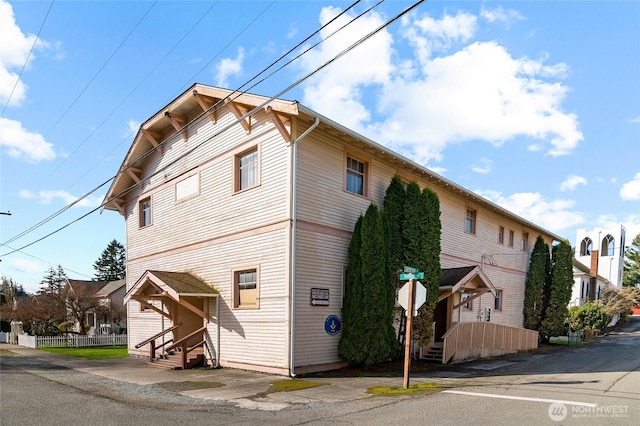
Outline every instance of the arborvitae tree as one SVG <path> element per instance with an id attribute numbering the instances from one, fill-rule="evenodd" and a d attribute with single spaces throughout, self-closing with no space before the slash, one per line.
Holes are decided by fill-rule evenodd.
<path id="1" fill-rule="evenodd" d="M 359 328 L 362 322 L 362 293 L 361 272 L 362 266 L 360 254 L 361 248 L 361 233 L 363 216 L 360 216 L 356 222 L 348 249 L 348 256 L 342 312 L 342 327 L 341 336 L 339 344 L 339 355 L 351 364 L 358 365 L 363 363 L 364 359 L 360 350 L 362 343 L 360 337 Z"/>
<path id="2" fill-rule="evenodd" d="M 569 243 L 563 241 L 553 247 L 552 255 L 551 277 L 544 315 L 540 328 L 540 334 L 544 340 L 548 341 L 549 337 L 563 335 L 565 322 L 568 316 L 568 311 L 567 306 L 571 298 L 573 282 L 573 252 Z"/>
<path id="3" fill-rule="evenodd" d="M 539 330 L 543 317 L 544 309 L 544 295 L 546 283 L 548 282 L 550 269 L 549 247 L 541 236 L 538 236 L 535 243 L 531 256 L 525 286 L 525 290 L 523 307 L 524 323 L 525 328 L 533 330 Z"/>
<path id="4" fill-rule="evenodd" d="M 433 312 L 437 301 L 440 273 L 440 218 L 439 202 L 437 196 L 430 190 L 421 191 L 417 183 L 412 182 L 407 187 L 402 230 L 405 243 L 405 257 L 406 265 L 418 268 L 426 274 L 423 283 L 427 288 L 428 303 L 419 310 L 419 314 L 415 321 L 415 335 L 420 344 L 426 344 L 432 337 Z"/>
<path id="5" fill-rule="evenodd" d="M 419 343 L 423 345 L 428 343 L 432 337 L 433 333 L 433 317 L 438 299 L 441 270 L 440 259 L 441 245 L 440 241 L 441 235 L 440 208 L 439 200 L 436 194 L 426 187 L 422 192 L 422 199 L 425 207 L 424 214 L 427 225 L 427 233 L 423 235 L 427 262 L 420 267 L 424 272 L 424 279 L 420 281 L 426 287 L 427 293 L 427 299 L 424 305 L 419 309 L 419 314 L 415 319 L 415 323 L 416 337 Z"/>
<path id="6" fill-rule="evenodd" d="M 114 281 L 126 278 L 126 254 L 124 246 L 115 239 L 109 243 L 107 247 L 102 253 L 99 259 L 94 263 L 93 267 L 96 272 L 95 279 L 99 281 Z"/>
<path id="7" fill-rule="evenodd" d="M 369 365 L 389 359 L 396 351 L 394 334 L 392 330 L 393 316 L 392 308 L 393 294 L 389 285 L 388 250 L 388 242 L 385 237 L 389 234 L 385 227 L 384 213 L 378 210 L 375 204 L 371 204 L 365 214 L 362 225 L 362 240 L 361 251 L 362 269 L 361 276 L 363 291 L 362 297 L 363 313 L 363 319 L 362 330 L 364 334 L 364 345 L 361 349 L 364 353 L 364 364 Z"/>
<path id="8" fill-rule="evenodd" d="M 633 240 L 630 246 L 626 249 L 624 254 L 623 279 L 623 286 L 640 288 L 640 233 Z"/>
<path id="9" fill-rule="evenodd" d="M 386 191 L 384 202 L 384 210 L 386 214 L 389 226 L 390 267 L 394 272 L 396 287 L 399 282 L 397 273 L 402 270 L 404 263 L 404 246 L 402 228 L 405 207 L 406 191 L 401 179 L 396 174 L 392 179 L 390 184 Z"/>
<path id="10" fill-rule="evenodd" d="M 349 248 L 345 294 L 342 312 L 343 328 L 339 348 L 339 354 L 352 365 L 369 365 L 386 360 L 396 353 L 396 342 L 393 327 L 393 310 L 395 293 L 389 284 L 391 279 L 389 264 L 388 230 L 385 215 L 372 203 L 363 217 L 358 218 Z"/>

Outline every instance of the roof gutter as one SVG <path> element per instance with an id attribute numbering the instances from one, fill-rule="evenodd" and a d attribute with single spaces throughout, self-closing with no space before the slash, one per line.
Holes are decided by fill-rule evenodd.
<path id="1" fill-rule="evenodd" d="M 289 332 L 290 336 L 289 371 L 289 375 L 295 378 L 294 366 L 295 346 L 295 314 L 296 292 L 296 240 L 297 218 L 297 210 L 296 195 L 297 189 L 297 152 L 298 144 L 316 128 L 320 123 L 320 117 L 316 114 L 314 122 L 308 129 L 292 142 L 292 150 L 291 173 L 292 179 L 290 195 L 291 222 L 290 245 L 290 327 Z"/>

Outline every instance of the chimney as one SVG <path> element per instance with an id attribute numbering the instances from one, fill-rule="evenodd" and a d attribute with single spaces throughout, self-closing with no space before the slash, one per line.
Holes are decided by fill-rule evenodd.
<path id="1" fill-rule="evenodd" d="M 598 267 L 599 251 L 595 250 L 591 252 L 590 273 L 595 278 L 598 274 Z"/>

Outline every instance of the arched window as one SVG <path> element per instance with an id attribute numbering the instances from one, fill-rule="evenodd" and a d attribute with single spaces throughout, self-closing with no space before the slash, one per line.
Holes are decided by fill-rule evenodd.
<path id="1" fill-rule="evenodd" d="M 609 234 L 603 238 L 602 243 L 601 252 L 601 256 L 613 256 L 614 254 L 614 246 L 615 241 L 613 237 Z"/>
<path id="2" fill-rule="evenodd" d="M 590 238 L 587 237 L 582 240 L 580 248 L 580 255 L 583 256 L 587 256 L 591 255 L 592 250 L 593 246 L 592 241 Z"/>

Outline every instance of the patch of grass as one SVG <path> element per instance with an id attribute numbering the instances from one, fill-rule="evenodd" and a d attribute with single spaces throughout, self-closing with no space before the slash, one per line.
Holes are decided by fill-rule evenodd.
<path id="1" fill-rule="evenodd" d="M 16 353 L 10 350 L 4 349 L 0 349 L 0 355 L 5 356 L 13 356 L 17 355 Z"/>
<path id="2" fill-rule="evenodd" d="M 129 357 L 128 351 L 127 347 L 119 347 L 100 347 L 78 348 L 40 348 L 39 350 L 62 355 L 83 358 L 89 360 L 111 359 L 120 358 L 125 358 Z"/>
<path id="3" fill-rule="evenodd" d="M 320 382 L 314 382 L 305 380 L 297 379 L 284 379 L 272 383 L 266 393 L 284 392 L 288 392 L 322 386 L 328 385 L 330 383 Z"/>
<path id="4" fill-rule="evenodd" d="M 403 387 L 395 387 L 381 386 L 369 388 L 367 391 L 369 394 L 376 395 L 388 396 L 403 395 L 409 395 L 420 394 L 438 391 L 441 388 L 433 382 L 425 382 L 412 385 L 411 384 L 407 390 Z"/>
<path id="5" fill-rule="evenodd" d="M 224 386 L 224 384 L 218 382 L 198 381 L 185 381 L 181 382 L 166 382 L 156 383 L 156 385 L 168 391 L 177 392 L 181 392 L 185 391 L 194 390 L 216 388 Z"/>

